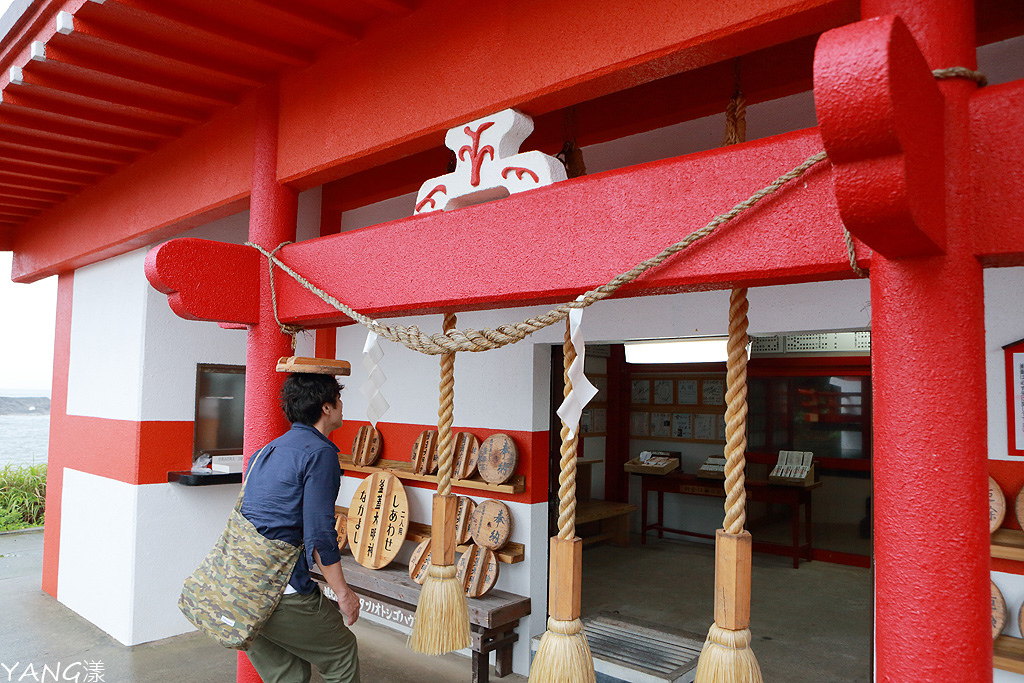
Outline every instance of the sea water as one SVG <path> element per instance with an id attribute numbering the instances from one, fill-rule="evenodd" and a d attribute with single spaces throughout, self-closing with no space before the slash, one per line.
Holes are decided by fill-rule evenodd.
<path id="1" fill-rule="evenodd" d="M 12 415 L 10 416 L 0 416 L 0 469 L 9 464 L 20 465 L 45 464 L 47 460 L 49 428 L 49 415 Z"/>

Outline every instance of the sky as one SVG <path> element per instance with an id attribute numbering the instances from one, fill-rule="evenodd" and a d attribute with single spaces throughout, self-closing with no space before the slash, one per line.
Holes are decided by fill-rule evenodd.
<path id="1" fill-rule="evenodd" d="M 50 277 L 32 284 L 16 284 L 11 281 L 12 252 L 0 252 L 0 360 L 0 396 L 50 396 L 52 373 L 57 277 Z"/>
<path id="2" fill-rule="evenodd" d="M 35 395 L 49 396 L 51 391 L 56 294 L 56 276 L 28 285 L 11 283 L 12 252 L 0 252 L 0 360 L 0 396 Z M 8 9 L 13 0 L 0 0 L 0 17 Z"/>

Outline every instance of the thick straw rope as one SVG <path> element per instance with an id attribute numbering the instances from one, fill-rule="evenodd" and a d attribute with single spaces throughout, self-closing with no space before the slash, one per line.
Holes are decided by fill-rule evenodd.
<path id="1" fill-rule="evenodd" d="M 826 152 L 822 151 L 809 157 L 798 165 L 726 212 L 717 216 L 699 229 L 595 289 L 587 292 L 578 300 L 565 303 L 540 316 L 528 318 L 517 323 L 502 325 L 497 328 L 456 330 L 430 335 L 419 330 L 418 326 L 388 325 L 359 313 L 309 281 L 260 245 L 250 242 L 244 243 L 259 252 L 311 293 L 365 327 L 388 340 L 405 345 L 409 349 L 428 355 L 437 355 L 459 351 L 479 352 L 494 349 L 520 341 L 531 334 L 566 319 L 571 308 L 584 308 L 613 295 L 620 287 L 633 281 L 647 271 L 660 265 L 672 256 L 713 233 L 718 228 L 734 219 L 826 159 Z"/>
<path id="2" fill-rule="evenodd" d="M 559 478 L 559 501 L 558 538 L 571 539 L 575 537 L 576 488 L 578 432 L 569 440 L 569 428 L 563 420 L 561 427 L 560 466 Z M 568 371 L 577 354 L 570 338 L 569 324 L 567 320 L 563 346 L 563 378 L 564 382 L 563 397 L 567 397 L 572 390 L 572 383 L 569 377 Z"/>
<path id="3" fill-rule="evenodd" d="M 454 380 L 454 370 L 455 352 L 442 354 L 440 363 L 441 371 L 441 379 L 439 387 L 440 396 L 438 414 L 439 450 L 438 481 L 437 492 L 442 495 L 450 495 L 453 464 L 453 448 L 452 439 Z M 446 334 L 456 326 L 456 315 L 452 313 L 446 313 L 443 322 L 443 330 Z"/>
<path id="4" fill-rule="evenodd" d="M 746 442 L 747 390 L 746 375 L 747 357 L 746 348 L 748 341 L 747 329 L 748 325 L 747 317 L 748 305 L 746 288 L 731 290 L 730 301 L 727 358 L 726 427 L 725 468 L 726 514 L 723 527 L 730 534 L 737 535 L 743 531 L 745 520 L 745 454 Z"/>

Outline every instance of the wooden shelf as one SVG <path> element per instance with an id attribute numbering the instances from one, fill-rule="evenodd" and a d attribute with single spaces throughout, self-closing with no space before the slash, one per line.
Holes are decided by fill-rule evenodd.
<path id="1" fill-rule="evenodd" d="M 996 558 L 1019 561 L 1024 561 L 1024 531 L 1014 529 L 1000 528 L 995 531 L 991 537 L 991 556 Z"/>
<path id="2" fill-rule="evenodd" d="M 509 542 L 502 548 L 494 553 L 499 561 L 508 564 L 516 564 L 522 562 L 525 558 L 525 547 L 522 543 Z M 410 521 L 405 541 L 419 543 L 431 537 L 431 525 Z M 335 512 L 348 516 L 348 508 L 335 505 Z M 469 550 L 469 545 L 459 545 L 456 550 L 461 553 Z"/>
<path id="3" fill-rule="evenodd" d="M 1001 635 L 994 640 L 993 664 L 995 668 L 1024 675 L 1024 640 L 1006 635 Z"/>
<path id="4" fill-rule="evenodd" d="M 342 470 L 371 474 L 376 471 L 386 471 L 403 480 L 421 481 L 437 484 L 437 475 L 424 475 L 413 471 L 411 462 L 380 459 L 375 466 L 369 467 L 354 465 L 351 455 L 339 455 Z M 492 484 L 478 477 L 471 479 L 452 479 L 451 483 L 453 488 L 473 489 L 513 495 L 520 494 L 525 491 L 525 476 L 518 474 L 505 484 Z"/>

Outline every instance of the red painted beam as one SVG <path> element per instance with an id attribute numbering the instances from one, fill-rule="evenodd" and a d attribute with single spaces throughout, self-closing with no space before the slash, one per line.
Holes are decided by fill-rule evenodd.
<path id="1" fill-rule="evenodd" d="M 246 207 L 251 180 L 253 113 L 251 102 L 246 102 L 215 120 L 188 133 L 26 224 L 17 237 L 12 277 L 15 281 L 28 282 L 150 244 L 187 229 L 242 210 Z M 9 164 L 0 163 L 0 173 Z"/>
<path id="2" fill-rule="evenodd" d="M 457 306 L 460 310 L 514 306 L 572 299 L 689 234 L 821 149 L 821 140 L 814 129 L 758 141 L 571 180 L 488 204 L 410 218 L 287 246 L 280 256 L 316 284 L 358 310 L 375 316 L 421 313 Z M 829 167 L 825 162 L 742 218 L 620 291 L 634 295 L 747 285 L 761 285 L 852 277 L 834 201 Z M 281 273 L 277 277 L 281 320 L 324 325 L 348 320 Z M 865 260 L 869 253 L 861 245 L 859 255 Z"/>
<path id="3" fill-rule="evenodd" d="M 22 70 L 19 80 L 13 84 L 17 93 L 24 87 L 28 91 L 62 101 L 69 101 L 74 104 L 129 114 L 171 124 L 186 124 L 201 123 L 209 117 L 209 113 L 204 109 L 173 102 L 134 92 L 130 92 L 63 73 L 54 73 L 45 70 L 46 64 L 42 63 L 29 70 Z"/>
<path id="4" fill-rule="evenodd" d="M 534 116 L 819 32 L 858 18 L 858 4 L 850 0 L 747 0 L 742 2 L 650 0 L 641 7 L 631 0 L 608 0 L 597 7 L 588 0 L 553 0 L 524 10 L 513 0 L 498 0 L 465 8 L 438 1 L 426 2 L 416 10 L 416 21 L 400 22 L 344 50 L 327 50 L 312 67 L 282 76 L 280 179 L 304 189 L 435 146 L 449 127 L 509 106 L 517 106 Z M 324 126 L 327 121 L 345 122 L 341 127 Z M 387 74 L 388 88 L 382 88 L 382 74 Z"/>
<path id="5" fill-rule="evenodd" d="M 76 16 L 70 21 L 64 21 L 71 27 L 61 32 L 72 37 L 76 41 L 93 49 L 148 63 L 156 63 L 184 70 L 193 75 L 204 75 L 243 86 L 258 87 L 272 79 L 271 73 L 215 59 L 186 47 L 158 37 L 103 22 L 101 16 L 91 19 Z"/>
<path id="6" fill-rule="evenodd" d="M 74 123 L 91 125 L 101 131 L 128 132 L 146 138 L 157 140 L 173 139 L 182 133 L 182 126 L 162 124 L 139 116 L 134 116 L 74 103 L 66 98 L 62 100 L 46 96 L 44 91 L 35 90 L 14 85 L 7 88 L 2 94 L 2 102 L 5 109 L 13 109 L 25 114 L 31 113 L 38 117 L 55 121 L 71 119 Z"/>
<path id="7" fill-rule="evenodd" d="M 259 300 L 253 294 L 259 287 L 261 260 L 257 252 L 251 248 L 240 245 L 183 238 L 169 241 L 151 250 L 147 255 L 145 263 L 146 276 L 154 288 L 167 295 L 172 310 L 182 318 L 196 320 L 213 320 L 238 324 L 256 325 L 259 321 Z"/>
<path id="8" fill-rule="evenodd" d="M 975 252 L 985 266 L 1024 266 L 1024 151 L 1024 118 L 1020 115 L 1024 108 L 1024 79 L 1014 82 L 981 89 L 970 98 L 972 157 L 971 181 L 972 203 L 975 219 L 974 226 Z"/>
<path id="9" fill-rule="evenodd" d="M 94 80 L 99 83 L 130 92 L 139 92 L 172 101 L 180 101 L 188 105 L 200 108 L 233 105 L 239 101 L 237 90 L 224 87 L 217 88 L 163 69 L 148 68 L 137 63 L 128 63 L 84 51 L 71 36 L 54 36 L 46 47 L 46 62 L 51 69 L 58 68 L 60 72 Z M 33 62 L 25 67 L 26 72 L 32 70 L 38 62 Z"/>
<path id="10" fill-rule="evenodd" d="M 929 67 L 905 24 L 898 17 L 881 17 L 838 28 L 821 36 L 815 56 L 815 101 L 822 138 L 834 167 L 835 189 L 839 210 L 848 229 L 874 250 L 891 258 L 939 253 L 946 246 L 944 203 L 936 200 L 944 190 L 943 100 Z"/>
<path id="11" fill-rule="evenodd" d="M 33 196 L 33 191 L 59 198 L 65 197 L 79 191 L 81 185 L 72 182 L 32 178 L 4 172 L 0 168 L 0 189 L 17 190 L 16 196 Z M 28 192 L 21 191 L 28 190 Z"/>
<path id="12" fill-rule="evenodd" d="M 239 26 L 196 11 L 192 8 L 186 8 L 166 2 L 151 2 L 144 0 L 107 0 L 114 4 L 123 6 L 140 15 L 154 18 L 159 21 L 187 31 L 193 34 L 197 39 L 208 40 L 289 66 L 306 66 L 314 60 L 314 52 L 245 29 Z"/>

